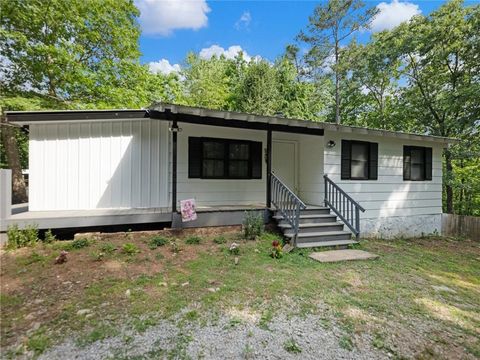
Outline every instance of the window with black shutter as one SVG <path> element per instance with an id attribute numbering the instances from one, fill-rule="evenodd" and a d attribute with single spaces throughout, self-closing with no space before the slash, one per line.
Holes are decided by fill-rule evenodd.
<path id="1" fill-rule="evenodd" d="M 189 178 L 218 179 L 262 179 L 262 143 L 250 141 L 213 138 L 189 137 Z"/>
<path id="2" fill-rule="evenodd" d="M 378 177 L 378 144 L 376 143 L 348 140 L 342 140 L 341 157 L 341 180 L 376 180 Z"/>
<path id="3" fill-rule="evenodd" d="M 409 146 L 404 146 L 403 163 L 403 174 L 404 180 L 419 181 L 432 180 L 432 148 L 427 147 Z"/>

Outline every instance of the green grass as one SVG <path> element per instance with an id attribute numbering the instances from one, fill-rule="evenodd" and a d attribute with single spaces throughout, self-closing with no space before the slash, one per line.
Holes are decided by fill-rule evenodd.
<path id="1" fill-rule="evenodd" d="M 272 259 L 269 255 L 272 241 L 279 238 L 266 232 L 256 241 L 238 241 L 241 249 L 238 266 L 234 262 L 223 239 L 202 241 L 194 257 L 183 262 L 183 250 L 173 255 L 167 248 L 160 257 L 152 255 L 152 262 L 159 261 L 165 266 L 159 273 L 125 278 L 103 278 L 85 288 L 83 295 L 73 298 L 50 323 L 51 328 L 85 331 L 81 343 L 88 344 L 111 335 L 116 325 L 129 320 L 138 333 L 155 324 L 159 318 L 168 318 L 186 308 L 194 308 L 183 315 L 183 321 L 197 321 L 200 314 L 222 313 L 227 309 L 234 308 L 256 314 L 260 328 L 268 330 L 271 322 L 280 314 L 303 316 L 314 314 L 319 315 L 319 323 L 326 329 L 339 326 L 343 334 L 339 339 L 339 346 L 349 350 L 354 348 L 356 333 L 370 333 L 373 347 L 393 353 L 392 347 L 401 348 L 403 338 L 391 336 L 402 331 L 409 333 L 418 326 L 435 329 L 435 335 L 427 331 L 420 333 L 427 354 L 433 343 L 448 350 L 453 345 L 472 355 L 478 354 L 479 348 L 475 341 L 479 337 L 480 288 L 479 245 L 471 242 L 454 242 L 438 239 L 384 241 L 380 240 L 362 240 L 360 248 L 380 255 L 379 260 L 323 264 L 307 258 L 312 249 L 297 249 L 280 259 Z M 2 323 L 10 326 L 8 315 L 20 310 L 22 297 L 1 295 Z M 94 309 L 96 318 L 109 318 L 109 325 L 97 324 L 93 329 L 87 330 L 92 323 L 76 317 L 76 310 L 83 308 Z M 186 333 L 167 356 L 183 355 L 189 337 Z M 31 263 L 24 262 L 21 266 L 31 269 L 42 264 L 41 255 L 31 253 Z M 142 263 L 143 255 L 135 251 L 129 254 L 136 267 Z M 31 347 L 42 349 L 42 338 L 34 340 Z M 36 272 L 29 270 L 26 274 L 15 275 L 22 279 Z M 111 250 L 116 259 L 122 259 L 121 253 Z M 242 321 L 232 317 L 231 327 Z M 104 307 L 99 306 L 107 302 L 112 305 Z M 150 322 L 152 314 L 159 316 Z M 128 297 L 124 296 L 127 290 L 132 294 Z M 213 287 L 219 291 L 207 291 Z"/>
<path id="2" fill-rule="evenodd" d="M 197 245 L 201 243 L 202 242 L 202 238 L 198 236 L 190 236 L 185 239 L 185 243 L 191 245 Z"/>
<path id="3" fill-rule="evenodd" d="M 288 352 L 290 353 L 297 354 L 301 353 L 302 351 L 301 347 L 296 343 L 294 339 L 291 338 L 291 339 L 286 340 L 283 345 L 284 349 Z"/>

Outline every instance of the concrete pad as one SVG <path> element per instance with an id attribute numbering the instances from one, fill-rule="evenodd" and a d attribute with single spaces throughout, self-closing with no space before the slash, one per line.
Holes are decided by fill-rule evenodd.
<path id="1" fill-rule="evenodd" d="M 333 250 L 329 251 L 317 252 L 312 253 L 309 257 L 315 260 L 323 263 L 330 262 L 334 262 L 354 260 L 361 260 L 374 259 L 378 258 L 378 255 L 370 253 L 365 251 L 359 250 L 353 250 L 347 249 L 345 250 Z"/>

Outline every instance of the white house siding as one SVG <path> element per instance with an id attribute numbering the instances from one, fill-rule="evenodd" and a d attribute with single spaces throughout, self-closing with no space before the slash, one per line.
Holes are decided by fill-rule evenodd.
<path id="1" fill-rule="evenodd" d="M 182 130 L 178 133 L 177 152 L 177 200 L 195 198 L 198 206 L 246 205 L 254 205 L 265 204 L 266 198 L 266 164 L 263 160 L 262 167 L 262 178 L 241 180 L 233 179 L 200 179 L 196 178 L 192 179 L 188 178 L 188 137 L 206 137 L 258 141 L 263 143 L 263 149 L 265 154 L 267 133 L 266 131 L 211 126 L 183 123 L 181 121 L 177 124 Z"/>
<path id="2" fill-rule="evenodd" d="M 323 154 L 324 144 L 324 137 L 322 136 L 300 134 L 296 134 L 281 132 L 273 132 L 272 137 L 273 141 L 278 140 L 296 141 L 298 152 L 297 158 L 298 190 L 298 195 L 305 203 L 313 205 L 319 205 L 323 204 L 324 194 L 324 183 L 323 179 L 324 169 L 324 158 Z"/>
<path id="3" fill-rule="evenodd" d="M 165 122 L 144 119 L 134 120 L 98 121 L 76 123 L 30 124 L 30 177 L 29 182 L 30 190 L 29 211 L 52 210 L 73 210 L 107 208 L 138 208 L 163 207 L 168 205 L 168 127 Z"/>
<path id="4" fill-rule="evenodd" d="M 325 147 L 324 172 L 336 183 L 367 210 L 361 214 L 361 230 L 362 236 L 386 237 L 413 236 L 441 231 L 442 195 L 442 146 L 432 142 L 412 141 L 399 139 L 391 137 L 381 137 L 325 131 L 325 143 L 332 139 L 337 145 L 332 148 Z M 378 180 L 340 180 L 341 144 L 341 139 L 367 141 L 378 143 Z M 403 149 L 404 145 L 432 147 L 432 181 L 403 181 Z"/>

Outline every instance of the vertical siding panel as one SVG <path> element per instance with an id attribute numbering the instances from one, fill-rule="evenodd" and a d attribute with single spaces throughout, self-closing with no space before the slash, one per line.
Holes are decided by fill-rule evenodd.
<path id="1" fill-rule="evenodd" d="M 140 192 L 141 184 L 140 180 L 141 170 L 141 121 L 132 121 L 132 132 L 133 136 L 132 141 L 132 189 L 131 193 L 132 199 L 132 207 L 139 207 L 141 202 L 141 190 Z"/>
<path id="2" fill-rule="evenodd" d="M 39 137 L 38 125 L 30 125 L 29 142 L 29 206 L 30 210 L 35 210 L 41 208 L 42 201 L 41 197 L 43 193 L 41 186 L 41 179 L 42 171 L 41 165 L 43 161 L 41 150 L 42 150 Z"/>
<path id="3" fill-rule="evenodd" d="M 67 125 L 63 124 L 59 125 L 58 124 L 57 149 L 58 162 L 57 167 L 57 177 L 59 182 L 57 190 L 58 196 L 57 207 L 60 209 L 65 209 L 67 206 L 67 197 L 68 192 L 67 188 L 68 184 L 68 178 L 66 169 L 68 161 L 67 158 L 67 153 L 66 149 L 68 145 Z"/>
<path id="4" fill-rule="evenodd" d="M 160 151 L 161 156 L 159 160 L 160 164 L 160 183 L 159 183 L 161 191 L 161 206 L 168 206 L 169 202 L 169 196 L 170 190 L 169 186 L 170 172 L 170 145 L 169 147 L 170 138 L 168 128 L 168 124 L 161 122 L 160 125 Z"/>
<path id="5" fill-rule="evenodd" d="M 123 133 L 122 144 L 124 156 L 124 165 L 122 168 L 122 185 L 123 189 L 122 204 L 123 207 L 132 207 L 131 199 L 132 200 L 131 192 L 132 172 L 132 138 L 133 138 L 132 134 L 131 121 L 122 123 L 122 131 Z"/>
<path id="6" fill-rule="evenodd" d="M 121 160 L 122 162 L 120 149 L 121 145 L 121 123 L 117 122 L 111 122 L 111 143 L 110 149 L 111 153 L 110 166 L 110 181 L 109 181 L 111 189 L 111 201 L 110 206 L 119 207 L 121 202 Z"/>
<path id="7" fill-rule="evenodd" d="M 159 197 L 158 186 L 158 151 L 158 125 L 159 121 L 153 121 L 151 124 L 152 131 L 151 132 L 151 160 L 151 196 L 150 194 L 151 202 L 151 207 L 158 207 L 159 202 L 158 197 Z"/>
<path id="8" fill-rule="evenodd" d="M 147 189 L 148 184 L 146 176 L 148 166 L 147 159 L 148 161 L 147 154 L 148 150 L 147 145 L 148 134 L 147 133 L 147 126 L 146 121 L 141 120 L 141 125 L 140 147 L 141 157 L 141 172 L 140 177 L 141 185 L 141 189 L 140 196 L 141 194 L 140 203 L 140 207 L 145 207 L 148 200 L 147 198 L 148 194 L 148 187 Z"/>
<path id="9" fill-rule="evenodd" d="M 79 145 L 79 160 L 78 164 L 79 172 L 79 200 L 78 207 L 81 209 L 87 209 L 90 190 L 90 168 L 89 164 L 90 156 L 90 144 L 89 140 L 90 136 L 90 126 L 87 122 L 86 124 L 80 124 Z"/>
<path id="10" fill-rule="evenodd" d="M 90 141 L 91 149 L 89 158 L 90 172 L 90 190 L 89 207 L 93 208 L 97 207 L 98 200 L 101 196 L 100 191 L 100 186 L 101 178 L 100 173 L 102 164 L 100 160 L 101 158 L 100 150 L 101 142 L 101 124 L 96 123 L 92 123 L 90 129 Z"/>
<path id="11" fill-rule="evenodd" d="M 79 141 L 79 124 L 72 124 L 68 125 L 69 133 L 68 158 L 68 165 L 69 179 L 71 186 L 68 197 L 68 209 L 74 209 L 78 208 L 78 200 L 79 196 L 78 191 L 79 183 L 78 163 Z"/>
<path id="12" fill-rule="evenodd" d="M 100 168 L 100 192 L 101 194 L 99 203 L 97 207 L 104 208 L 109 206 L 111 202 L 111 191 L 109 182 L 110 166 L 110 135 L 111 133 L 110 124 L 104 121 L 101 125 L 101 137 L 100 152 L 99 156 L 101 165 Z"/>

